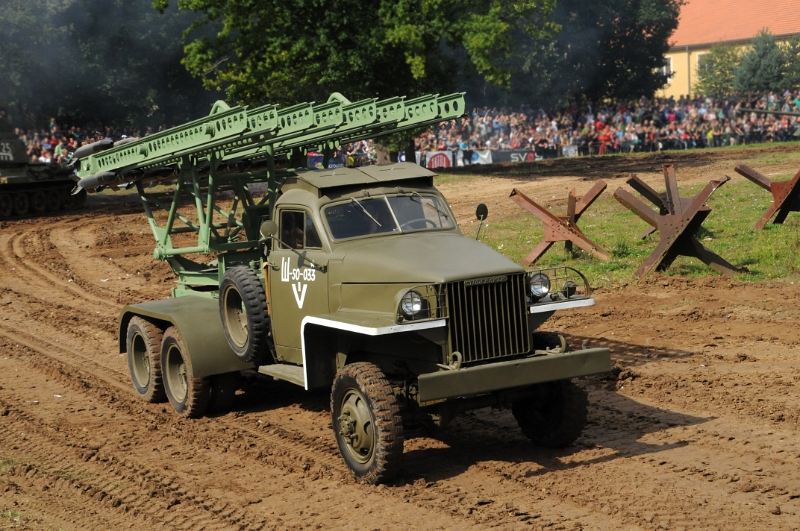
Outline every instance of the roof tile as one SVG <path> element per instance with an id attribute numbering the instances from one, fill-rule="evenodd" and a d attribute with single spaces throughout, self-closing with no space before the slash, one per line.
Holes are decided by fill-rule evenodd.
<path id="1" fill-rule="evenodd" d="M 751 0 L 688 0 L 681 8 L 678 27 L 670 40 L 670 46 L 680 47 L 740 40 L 753 38 L 760 30 L 767 28 L 773 35 L 786 35 L 800 33 L 800 0 L 770 0 L 766 2 L 758 2 Z"/>

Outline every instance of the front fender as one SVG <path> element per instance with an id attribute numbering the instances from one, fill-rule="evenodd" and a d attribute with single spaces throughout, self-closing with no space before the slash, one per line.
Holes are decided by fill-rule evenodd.
<path id="1" fill-rule="evenodd" d="M 362 312 L 339 311 L 331 313 L 304 317 L 301 326 L 302 348 L 305 389 L 309 389 L 331 385 L 335 372 L 335 367 L 331 363 L 337 352 L 337 338 L 340 331 L 367 336 L 381 336 L 426 330 L 446 326 L 446 319 L 439 319 L 407 324 L 396 324 L 394 314 L 381 314 Z"/>

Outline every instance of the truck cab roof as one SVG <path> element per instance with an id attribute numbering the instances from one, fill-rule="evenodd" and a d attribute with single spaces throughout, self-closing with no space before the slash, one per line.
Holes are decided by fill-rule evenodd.
<path id="1" fill-rule="evenodd" d="M 385 165 L 374 165 L 352 168 L 306 169 L 296 170 L 295 174 L 287 178 L 283 186 L 284 192 L 293 189 L 303 189 L 321 197 L 333 189 L 340 188 L 373 186 L 388 187 L 395 183 L 409 185 L 432 186 L 435 173 L 414 163 L 402 162 Z"/>

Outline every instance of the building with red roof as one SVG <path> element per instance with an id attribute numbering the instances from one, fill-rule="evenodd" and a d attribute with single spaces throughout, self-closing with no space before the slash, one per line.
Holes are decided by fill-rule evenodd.
<path id="1" fill-rule="evenodd" d="M 677 98 L 682 95 L 694 94 L 693 88 L 698 78 L 697 71 L 698 61 L 713 45 L 724 44 L 746 46 L 764 28 L 780 39 L 800 34 L 800 0 L 770 0 L 766 2 L 759 2 L 751 0 L 687 0 L 681 9 L 677 28 L 670 40 L 670 49 L 666 56 L 667 64 L 664 69 L 672 75 L 669 82 L 660 92 L 660 96 Z"/>

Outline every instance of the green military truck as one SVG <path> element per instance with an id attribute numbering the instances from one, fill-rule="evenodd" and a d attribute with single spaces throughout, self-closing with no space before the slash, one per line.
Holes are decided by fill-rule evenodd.
<path id="1" fill-rule="evenodd" d="M 218 103 L 207 118 L 116 148 L 101 150 L 79 161 L 79 188 L 137 187 L 156 240 L 155 258 L 168 261 L 178 277 L 172 298 L 124 307 L 119 318 L 119 348 L 127 355 L 134 388 L 147 401 L 168 400 L 177 412 L 193 418 L 231 403 L 239 372 L 251 370 L 310 389 L 331 388 L 332 428 L 343 459 L 355 476 L 372 483 L 388 480 L 400 467 L 406 424 L 444 427 L 458 413 L 485 407 L 510 407 L 524 433 L 537 444 L 554 447 L 568 445 L 579 436 L 586 420 L 586 395 L 571 379 L 610 370 L 609 349 L 568 350 L 562 336 L 535 331 L 554 311 L 594 305 L 586 278 L 569 267 L 529 272 L 461 231 L 447 202 L 433 185 L 433 172 L 411 163 L 332 169 L 302 169 L 309 148 L 328 154 L 339 144 L 425 126 L 463 114 L 463 94 L 350 102 L 336 93 L 325 104 L 302 104 L 285 109 L 267 106 L 251 110 Z M 207 255 L 205 260 L 189 260 L 192 253 Z"/>

